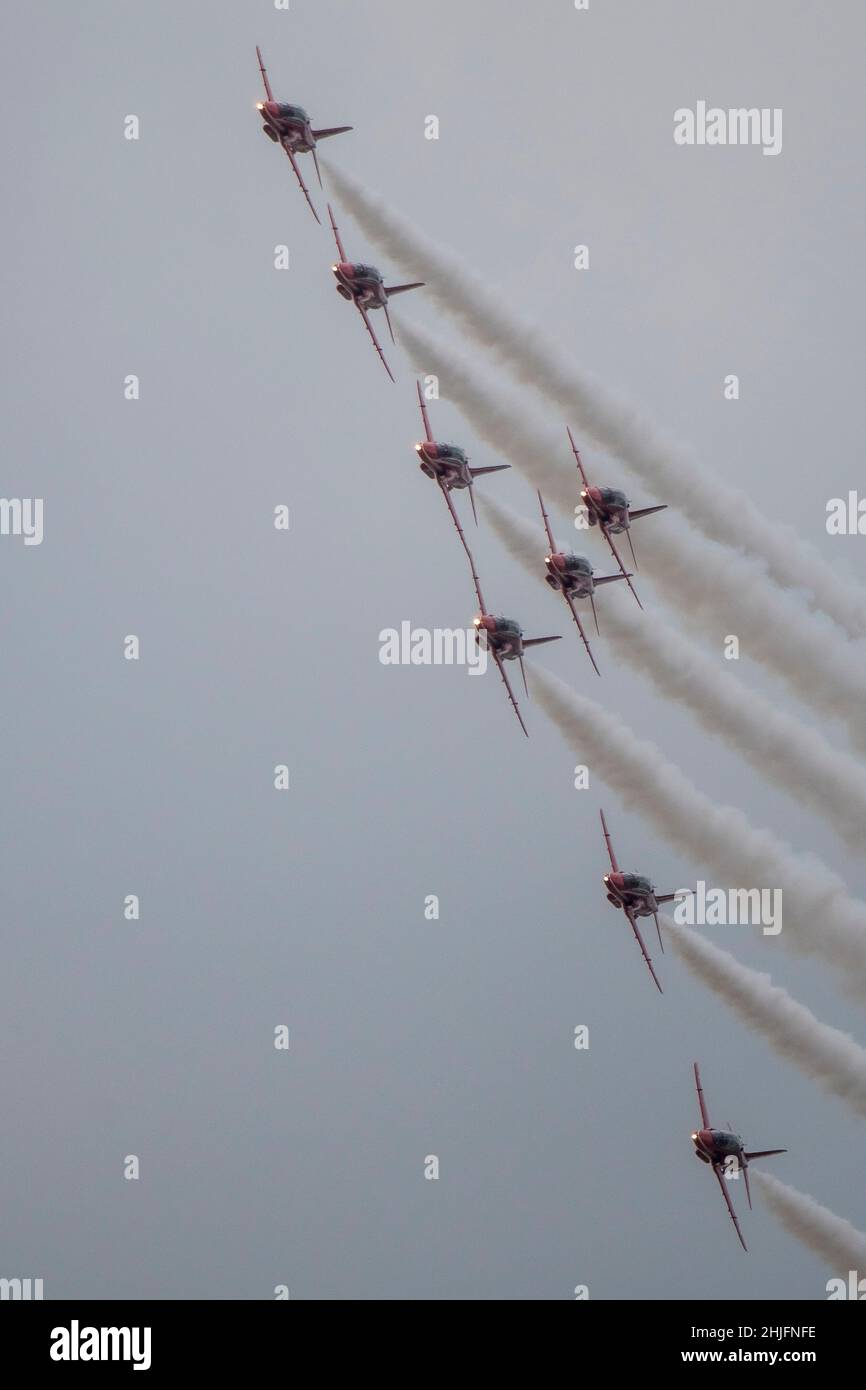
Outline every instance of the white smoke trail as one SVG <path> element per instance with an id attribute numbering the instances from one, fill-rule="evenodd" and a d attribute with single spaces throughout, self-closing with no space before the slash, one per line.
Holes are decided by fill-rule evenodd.
<path id="1" fill-rule="evenodd" d="M 846 1220 L 837 1216 L 813 1198 L 788 1186 L 769 1174 L 749 1168 L 769 1208 L 789 1233 L 793 1235 L 825 1261 L 838 1277 L 843 1278 L 852 1270 L 863 1276 L 866 1271 L 866 1235 Z"/>
<path id="2" fill-rule="evenodd" d="M 750 969 L 699 935 L 694 929 L 680 926 L 667 916 L 661 916 L 661 921 L 676 951 L 689 971 L 732 1009 L 739 1019 L 766 1039 L 776 1053 L 794 1065 L 805 1075 L 847 1103 L 862 1117 L 866 1117 L 866 1051 L 850 1036 L 819 1021 L 809 1010 L 772 982 L 770 976 Z"/>
<path id="3" fill-rule="evenodd" d="M 668 842 L 698 864 L 705 866 L 726 886 L 747 889 L 780 888 L 783 895 L 783 928 L 778 938 L 797 951 L 817 955 L 843 972 L 846 985 L 866 999 L 866 905 L 848 896 L 843 882 L 814 856 L 798 853 L 768 830 L 755 828 L 741 811 L 715 802 L 697 787 L 649 741 L 638 738 L 614 711 L 581 695 L 540 666 L 531 667 L 530 690 L 571 747 L 599 778 L 618 793 L 626 806 L 634 807 Z"/>
<path id="4" fill-rule="evenodd" d="M 866 768 L 837 752 L 821 733 L 784 712 L 764 696 L 749 691 L 737 676 L 709 657 L 658 616 L 639 612 L 630 595 L 605 588 L 599 600 L 601 634 L 612 643 L 619 657 L 650 678 L 663 696 L 688 706 L 706 728 L 737 748 L 753 768 L 823 816 L 855 851 L 866 850 Z M 479 504 L 504 545 L 528 572 L 542 579 L 546 541 L 540 516 L 534 525 L 513 513 L 492 494 L 479 495 Z"/>
<path id="5" fill-rule="evenodd" d="M 412 277 L 425 281 L 429 293 L 439 307 L 469 332 L 482 347 L 496 355 L 516 376 L 555 403 L 567 419 L 630 465 L 663 500 L 668 498 L 709 535 L 763 557 L 775 581 L 786 587 L 810 591 L 810 601 L 836 620 L 852 636 L 866 635 L 866 593 L 854 580 L 837 574 L 814 548 L 791 528 L 759 509 L 745 492 L 732 487 L 674 444 L 663 439 L 630 405 L 614 396 L 601 382 L 548 346 L 540 330 L 520 320 L 501 297 L 494 296 L 450 249 L 445 251 L 328 160 L 326 169 L 340 201 L 372 241 Z"/>
<path id="6" fill-rule="evenodd" d="M 844 720 L 858 749 L 866 747 L 866 662 L 858 649 L 839 641 L 837 632 L 817 617 L 807 613 L 793 596 L 768 583 L 758 563 L 702 537 L 673 514 L 665 513 L 646 522 L 638 531 L 637 547 L 654 581 L 670 605 L 690 627 L 719 641 L 731 633 L 739 638 L 741 654 L 750 656 L 782 677 L 798 697 L 811 704 L 825 718 L 832 715 Z M 579 478 L 564 430 L 553 432 L 546 423 L 520 409 L 510 394 L 487 383 L 465 359 L 427 333 L 400 322 L 400 336 L 418 370 L 435 374 L 444 395 L 456 405 L 479 435 L 504 455 L 572 519 L 579 500 Z"/>
<path id="7" fill-rule="evenodd" d="M 741 654 L 754 659 L 785 681 L 792 692 L 824 718 L 838 718 L 846 724 L 851 740 L 861 753 L 866 747 L 866 662 L 861 646 L 841 643 L 834 631 L 805 609 L 793 595 L 766 584 L 754 561 L 695 534 L 677 521 L 666 534 L 648 529 L 640 534 L 639 554 L 665 598 L 691 630 L 720 642 L 728 633 L 738 636 Z"/>

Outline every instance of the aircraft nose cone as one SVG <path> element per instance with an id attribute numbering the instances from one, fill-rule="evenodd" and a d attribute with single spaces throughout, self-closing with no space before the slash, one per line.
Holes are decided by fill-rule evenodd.
<path id="1" fill-rule="evenodd" d="M 550 556 L 550 562 L 556 569 L 561 571 L 565 569 L 565 556 L 561 553 L 555 553 Z"/>
<path id="2" fill-rule="evenodd" d="M 263 104 L 261 109 L 271 116 L 277 116 L 279 108 L 277 103 L 273 101 L 267 101 Z"/>

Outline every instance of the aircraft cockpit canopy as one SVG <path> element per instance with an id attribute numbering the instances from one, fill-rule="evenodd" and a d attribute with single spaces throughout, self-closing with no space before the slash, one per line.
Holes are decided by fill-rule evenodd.
<path id="1" fill-rule="evenodd" d="M 623 877 L 623 886 L 625 890 L 629 892 L 645 894 L 653 892 L 653 887 L 650 880 L 644 876 L 633 874 L 625 874 Z"/>
<path id="2" fill-rule="evenodd" d="M 278 113 L 280 117 L 309 124 L 310 119 L 308 114 L 302 107 L 286 103 L 278 103 Z"/>

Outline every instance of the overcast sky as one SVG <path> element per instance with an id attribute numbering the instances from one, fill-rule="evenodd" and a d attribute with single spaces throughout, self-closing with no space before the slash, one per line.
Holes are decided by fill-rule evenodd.
<path id="1" fill-rule="evenodd" d="M 412 451 L 420 429 L 410 363 L 395 347 L 389 383 L 354 312 L 333 293 L 331 236 L 310 217 L 284 157 L 260 134 L 255 43 L 262 45 L 277 98 L 306 105 L 318 126 L 354 125 L 327 154 L 465 256 L 507 300 L 717 471 L 862 579 L 866 540 L 825 535 L 825 501 L 862 485 L 863 7 L 854 0 L 732 0 L 722 8 L 674 0 L 594 0 L 585 14 L 566 1 L 293 0 L 288 14 L 264 0 L 45 3 L 4 11 L 0 130 L 7 164 L 3 496 L 45 498 L 43 545 L 0 537 L 4 620 L 2 1085 L 3 1277 L 43 1277 L 46 1297 L 271 1298 L 277 1284 L 306 1299 L 569 1299 L 579 1283 L 596 1299 L 822 1298 L 830 1271 L 736 1193 L 750 1255 L 741 1252 L 712 1176 L 692 1155 L 697 1057 L 714 1122 L 733 1125 L 753 1148 L 788 1147 L 771 1171 L 866 1230 L 862 1125 L 745 1030 L 668 955 L 657 995 L 625 923 L 603 900 L 602 803 L 623 862 L 671 889 L 705 876 L 705 865 L 684 862 L 600 784 L 573 790 L 573 754 L 530 702 L 524 740 L 494 674 L 379 664 L 380 629 L 467 625 L 475 607 L 464 559 L 443 504 Z M 621 667 L 600 640 L 601 685 L 552 595 L 524 575 L 482 526 L 473 543 L 487 594 L 529 631 L 565 634 L 532 658 L 615 708 L 713 796 L 821 856 L 864 896 L 866 876 L 827 829 Z M 863 1018 L 816 959 L 803 963 L 745 928 L 720 929 L 714 940 L 784 985 L 823 1020 L 863 1038 Z M 784 109 L 783 152 L 676 147 L 672 113 L 697 102 Z M 464 444 L 476 464 L 498 462 L 444 399 L 431 405 L 433 431 Z M 534 495 L 513 471 L 482 483 L 513 509 L 532 514 Z M 813 723 L 764 673 L 742 660 L 741 676 Z M 400 301 L 404 317 L 439 329 L 422 291 Z M 349 258 L 378 259 L 343 217 Z M 587 462 L 619 482 L 618 465 L 588 448 Z M 124 896 L 140 894 L 141 920 L 124 921 Z M 291 767 L 291 790 L 272 789 L 277 763 Z M 277 504 L 291 507 L 291 531 L 273 530 Z M 440 921 L 424 921 L 425 895 L 440 895 Z M 740 401 L 722 399 L 729 372 L 741 376 Z M 590 246 L 590 270 L 573 269 L 575 244 Z M 140 637 L 140 661 L 123 660 L 125 635 Z M 140 376 L 141 400 L 124 400 L 126 374 Z M 277 1025 L 291 1028 L 289 1053 L 273 1049 Z M 590 1050 L 574 1051 L 576 1025 L 589 1025 Z M 289 245 L 290 270 L 273 269 L 276 245 Z M 140 117 L 140 140 L 123 139 L 126 115 Z M 123 1179 L 127 1154 L 140 1157 L 140 1180 Z M 424 1156 L 436 1154 L 441 1178 L 425 1181 Z M 439 141 L 423 138 L 429 114 L 440 119 Z M 644 604 L 661 605 L 643 571 Z"/>

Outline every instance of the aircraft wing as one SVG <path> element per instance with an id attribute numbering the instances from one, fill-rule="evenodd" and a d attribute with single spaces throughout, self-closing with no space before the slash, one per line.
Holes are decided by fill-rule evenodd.
<path id="1" fill-rule="evenodd" d="M 517 718 L 524 733 L 528 738 L 528 731 L 526 727 L 503 664 L 501 659 L 492 647 L 487 647 L 496 664 Z"/>
<path id="2" fill-rule="evenodd" d="M 570 427 L 566 427 L 572 450 L 575 458 L 584 490 L 588 493 L 589 485 L 588 479 L 584 469 L 580 455 L 572 435 Z M 596 514 L 600 526 L 602 521 L 602 517 L 590 496 L 587 495 L 585 501 L 588 513 Z M 626 577 L 624 569 L 622 577 Z M 617 555 L 618 563 L 622 566 Z"/>
<path id="3" fill-rule="evenodd" d="M 726 1181 L 723 1177 L 717 1165 L 713 1165 L 713 1170 L 716 1176 L 730 1215 L 735 1227 L 738 1238 L 745 1252 L 747 1252 L 747 1247 L 742 1234 L 737 1216 L 727 1188 Z"/>
<path id="4" fill-rule="evenodd" d="M 580 635 L 596 674 L 600 676 L 600 672 L 592 652 L 587 638 L 572 598 L 563 591 L 563 594 L 569 607 L 580 634 Z"/>
<path id="5" fill-rule="evenodd" d="M 480 613 L 486 616 L 487 610 L 484 601 L 479 579 L 472 554 L 461 531 L 461 538 L 463 541 L 469 561 L 474 585 L 479 606 Z M 452 515 L 455 515 L 454 510 L 452 504 Z M 450 498 L 446 496 L 450 505 Z"/>
<path id="6" fill-rule="evenodd" d="M 290 162 L 300 187 L 311 210 L 317 222 L 320 223 L 320 219 L 304 181 L 298 164 L 294 154 L 287 140 L 284 137 L 280 142 Z"/>
<path id="7" fill-rule="evenodd" d="M 257 45 L 256 49 L 258 61 L 265 89 L 266 95 L 268 101 L 273 101 L 273 97 L 269 81 L 265 67 L 263 63 L 262 55 L 259 47 Z"/>
<path id="8" fill-rule="evenodd" d="M 473 557 L 466 540 L 464 532 L 449 492 L 440 479 L 436 479 L 451 515 L 464 549 L 467 555 L 475 583 L 476 590 L 483 612 L 483 604 L 481 600 L 479 583 L 475 571 Z"/>
<path id="9" fill-rule="evenodd" d="M 607 850 L 612 870 L 616 873 L 620 872 L 606 822 L 603 810 L 600 809 L 600 816 Z"/>
<path id="10" fill-rule="evenodd" d="M 356 300 L 355 302 L 357 307 L 380 358 L 392 382 L 396 381 L 395 380 L 369 319 L 367 312 Z"/>
<path id="11" fill-rule="evenodd" d="M 426 405 L 421 388 L 420 382 L 416 380 L 417 393 L 427 442 L 435 442 L 432 434 L 429 422 Z"/>
<path id="12" fill-rule="evenodd" d="M 629 515 L 632 520 L 636 519 L 656 513 L 667 508 L 667 504 L 659 504 L 635 510 L 629 508 Z"/>
<path id="13" fill-rule="evenodd" d="M 621 576 L 625 579 L 639 606 L 642 610 L 643 606 L 631 582 L 631 577 L 625 567 L 614 543 L 611 535 L 607 527 L 600 523 L 600 529 L 621 572 Z"/>
<path id="14" fill-rule="evenodd" d="M 328 204 L 328 210 L 330 222 L 341 262 L 346 262 L 347 258 L 340 236 L 334 217 L 332 209 L 330 204 Z"/>
<path id="15" fill-rule="evenodd" d="M 550 547 L 551 554 L 556 551 L 556 547 L 548 515 L 546 511 L 540 489 L 537 494 L 541 510 L 544 525 Z"/>
<path id="16" fill-rule="evenodd" d="M 656 974 L 642 936 L 637 925 L 637 921 L 634 915 L 628 908 L 624 910 L 643 955 L 651 975 L 656 986 L 660 993 L 664 992 Z"/>
<path id="17" fill-rule="evenodd" d="M 698 1063 L 693 1063 L 695 1080 L 703 1127 L 707 1129 L 711 1128 L 711 1125 L 707 1110 L 700 1078 Z"/>
<path id="18" fill-rule="evenodd" d="M 573 451 L 584 488 L 588 488 L 589 484 L 580 456 L 572 435 L 570 427 L 566 427 L 570 443 Z"/>

